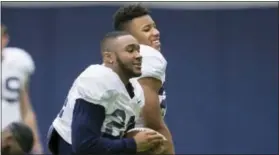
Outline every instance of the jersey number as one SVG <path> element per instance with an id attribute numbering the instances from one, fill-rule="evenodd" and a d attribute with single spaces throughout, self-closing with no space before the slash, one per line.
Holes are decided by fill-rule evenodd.
<path id="1" fill-rule="evenodd" d="M 19 100 L 20 94 L 20 79 L 16 77 L 10 77 L 6 79 L 5 86 L 7 93 L 7 95 L 3 97 L 7 102 L 12 104 L 13 103 L 14 103 Z"/>
<path id="2" fill-rule="evenodd" d="M 160 104 L 161 112 L 161 114 L 164 118 L 166 114 L 167 105 L 166 104 L 166 99 L 163 99 Z M 165 96 L 165 91 L 164 87 L 160 87 L 162 88 L 160 89 L 158 94 L 162 96 Z"/>
<path id="3" fill-rule="evenodd" d="M 106 133 L 112 135 L 113 133 L 113 128 L 116 128 L 118 130 L 122 130 L 120 129 L 126 128 L 125 119 L 126 121 L 126 115 L 124 110 L 123 110 L 118 109 L 114 111 L 111 115 L 112 118 L 117 118 L 117 120 L 121 120 L 122 121 L 117 121 L 113 120 L 110 122 L 106 124 Z M 129 119 L 128 125 L 131 124 L 135 121 L 135 117 L 133 116 Z M 118 135 L 113 135 L 116 136 L 121 136 L 123 135 L 125 131 L 121 131 Z"/>

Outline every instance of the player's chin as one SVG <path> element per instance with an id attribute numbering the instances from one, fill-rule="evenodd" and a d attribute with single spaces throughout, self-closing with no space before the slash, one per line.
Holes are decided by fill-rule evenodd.
<path id="1" fill-rule="evenodd" d="M 134 67 L 133 72 L 134 75 L 132 76 L 137 77 L 138 77 L 142 75 L 141 68 L 135 68 Z"/>
<path id="2" fill-rule="evenodd" d="M 139 77 L 143 74 L 141 72 L 134 72 L 134 77 Z"/>
<path id="3" fill-rule="evenodd" d="M 132 69 L 131 67 L 133 73 L 135 77 L 141 76 L 142 72 L 141 71 L 141 65 L 133 65 Z"/>

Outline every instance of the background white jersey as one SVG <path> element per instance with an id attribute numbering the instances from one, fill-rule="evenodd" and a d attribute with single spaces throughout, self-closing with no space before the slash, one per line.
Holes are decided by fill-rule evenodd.
<path id="1" fill-rule="evenodd" d="M 1 71 L 2 69 L 1 80 L 1 102 L 2 106 L 1 111 L 2 119 L 1 117 L 2 123 L 2 129 L 12 122 L 21 120 L 20 105 L 20 90 L 23 89 L 25 83 L 28 79 L 30 75 L 34 72 L 35 68 L 35 66 L 31 56 L 25 51 L 24 50 L 19 48 L 8 47 L 3 49 L 2 54 Z"/>
<path id="2" fill-rule="evenodd" d="M 155 78 L 159 80 L 164 84 L 166 76 L 166 72 L 167 62 L 161 52 L 149 46 L 145 45 L 140 45 L 140 53 L 142 57 L 142 75 L 140 78 L 146 77 L 150 77 Z M 162 114 L 163 118 L 165 116 L 166 112 L 166 106 L 165 101 L 166 97 L 166 93 L 164 89 L 164 87 L 163 86 L 159 92 L 159 98 L 161 106 Z M 140 118 L 137 122 L 137 126 L 139 126 L 139 127 L 143 126 L 143 122 Z M 134 78 L 137 79 L 139 78 Z"/>
<path id="3" fill-rule="evenodd" d="M 83 99 L 93 104 L 97 104 L 103 106 L 106 112 L 106 117 L 100 132 L 116 137 L 123 136 L 124 133 L 129 125 L 131 125 L 139 116 L 142 107 L 144 103 L 144 96 L 143 91 L 140 85 L 137 81 L 131 82 L 134 89 L 135 96 L 131 99 L 124 85 L 117 74 L 109 68 L 102 65 L 91 65 L 80 74 L 74 82 L 68 94 L 67 98 L 63 107 L 59 115 L 57 116 L 52 125 L 58 133 L 64 140 L 70 144 L 72 144 L 71 133 L 71 126 L 74 108 L 76 99 Z M 120 128 L 116 127 L 119 126 L 113 124 L 122 124 Z"/>

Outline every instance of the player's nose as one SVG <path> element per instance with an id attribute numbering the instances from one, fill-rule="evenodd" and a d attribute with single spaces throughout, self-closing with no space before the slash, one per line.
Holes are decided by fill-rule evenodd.
<path id="1" fill-rule="evenodd" d="M 160 37 L 160 33 L 158 29 L 154 28 L 152 32 L 152 33 L 154 36 L 159 38 Z"/>
<path id="2" fill-rule="evenodd" d="M 142 59 L 142 57 L 138 51 L 137 53 L 136 51 L 135 56 L 136 59 L 141 61 Z"/>

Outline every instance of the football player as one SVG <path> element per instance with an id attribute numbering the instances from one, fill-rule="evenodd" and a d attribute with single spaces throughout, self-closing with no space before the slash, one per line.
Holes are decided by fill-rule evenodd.
<path id="1" fill-rule="evenodd" d="M 165 101 L 166 95 L 164 90 L 163 85 L 165 81 L 167 62 L 161 52 L 160 33 L 154 21 L 150 15 L 148 9 L 138 4 L 134 4 L 121 7 L 115 12 L 114 17 L 114 30 L 124 30 L 130 33 L 139 41 L 140 45 L 140 53 L 142 56 L 142 75 L 137 79 L 143 88 L 145 96 L 145 105 L 142 112 L 142 118 L 137 121 L 137 126 L 143 126 L 148 127 L 163 134 L 168 140 L 168 147 L 166 147 L 166 154 L 174 154 L 174 150 L 171 133 L 165 123 L 163 118 L 166 112 L 166 106 Z"/>
<path id="2" fill-rule="evenodd" d="M 121 153 L 128 154 L 145 151 L 162 142 L 162 136 L 160 136 L 154 131 L 144 132 L 140 132 L 132 138 L 123 138 L 126 131 L 134 127 L 135 121 L 139 116 L 142 107 L 144 103 L 144 95 L 141 87 L 137 81 L 133 82 L 129 82 L 130 78 L 141 76 L 141 57 L 139 53 L 139 46 L 138 42 L 133 36 L 126 32 L 111 32 L 105 36 L 101 44 L 101 48 L 103 60 L 103 65 L 91 65 L 82 72 L 75 80 L 67 96 L 66 100 L 62 109 L 52 124 L 49 133 L 49 148 L 53 154 L 117 154 Z"/>
<path id="3" fill-rule="evenodd" d="M 13 122 L 22 121 L 28 125 L 33 131 L 35 140 L 34 146 L 32 152 L 38 154 L 42 153 L 42 146 L 40 142 L 38 131 L 37 123 L 36 121 L 36 117 L 29 99 L 28 86 L 30 76 L 34 73 L 35 67 L 34 63 L 31 57 L 27 52 L 22 49 L 13 47 L 6 47 L 9 41 L 9 35 L 6 27 L 1 23 L 1 68 L 2 72 L 1 77 L 1 86 L 2 84 L 1 94 L 2 110 L 1 108 L 2 116 L 1 120 L 2 125 L 2 129 L 3 129 Z"/>

